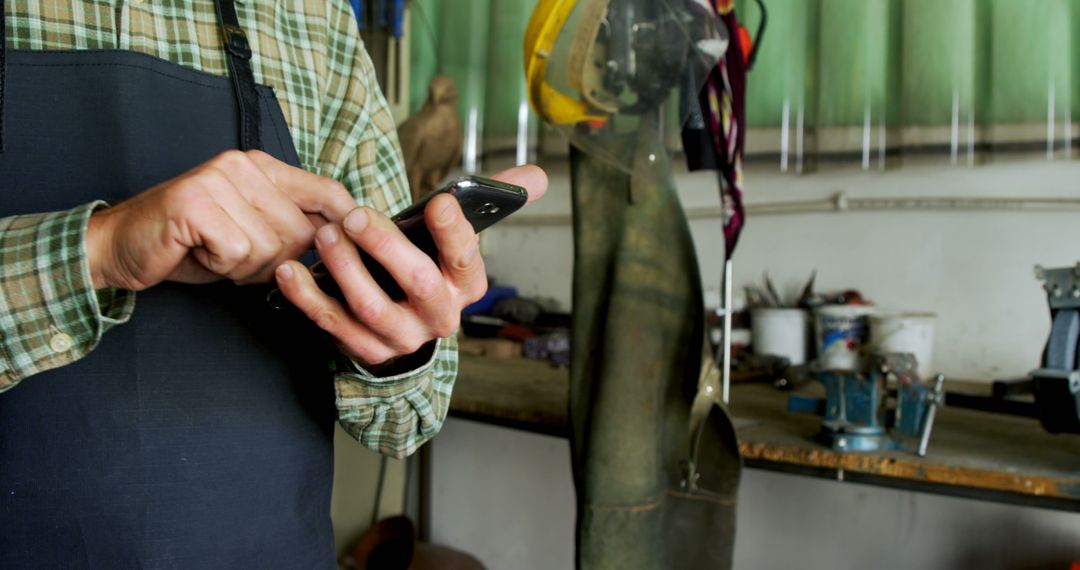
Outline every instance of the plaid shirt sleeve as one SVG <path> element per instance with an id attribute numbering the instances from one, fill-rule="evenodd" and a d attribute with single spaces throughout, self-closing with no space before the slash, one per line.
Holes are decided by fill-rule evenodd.
<path id="1" fill-rule="evenodd" d="M 411 199 L 394 121 L 384 97 L 377 85 L 373 65 L 360 40 L 348 3 L 340 2 L 330 17 L 331 37 L 329 57 L 330 66 L 327 99 L 342 103 L 323 118 L 331 133 L 325 141 L 322 156 L 339 160 L 323 160 L 324 174 L 340 180 L 361 203 L 387 213 L 394 213 L 406 207 Z M 438 432 L 447 414 L 452 387 L 456 377 L 458 362 L 456 338 L 438 339 L 430 359 L 416 370 L 387 377 L 379 377 L 357 365 L 335 372 L 336 400 L 341 425 L 364 446 L 381 453 L 397 457 L 409 455 Z"/>
<path id="2" fill-rule="evenodd" d="M 85 251 L 84 236 L 90 214 L 104 202 L 94 202 L 66 211 L 0 218 L 0 393 L 11 388 L 28 376 L 74 362 L 90 352 L 108 329 L 129 319 L 134 307 L 134 293 L 113 289 L 94 291 Z"/>

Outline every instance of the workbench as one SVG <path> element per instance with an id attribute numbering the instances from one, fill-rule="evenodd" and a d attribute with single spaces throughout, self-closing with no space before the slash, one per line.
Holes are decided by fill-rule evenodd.
<path id="1" fill-rule="evenodd" d="M 910 452 L 838 453 L 811 440 L 820 427 L 820 417 L 786 412 L 787 393 L 761 383 L 737 383 L 732 386 L 730 411 L 746 467 L 876 485 L 1080 512 L 1080 435 L 1049 435 L 1036 420 L 949 407 L 941 409 L 936 419 L 927 457 L 921 458 Z M 462 354 L 459 375 L 450 406 L 451 416 L 556 436 L 567 436 L 568 371 L 543 362 L 521 359 L 491 359 Z M 816 382 L 798 389 L 805 395 L 820 396 Z"/>

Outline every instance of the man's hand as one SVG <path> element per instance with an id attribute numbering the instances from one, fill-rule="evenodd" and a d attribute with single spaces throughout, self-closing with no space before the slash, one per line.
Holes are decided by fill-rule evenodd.
<path id="1" fill-rule="evenodd" d="M 204 284 L 224 278 L 240 283 L 266 282 L 282 260 L 295 258 L 311 247 L 316 229 L 331 222 L 340 222 L 357 204 L 342 184 L 285 164 L 260 151 L 228 151 L 190 171 L 112 207 L 95 212 L 90 219 L 86 240 L 89 262 L 95 288 L 114 287 L 139 291 L 167 280 Z"/>
<path id="2" fill-rule="evenodd" d="M 324 264 L 345 295 L 347 306 L 343 306 L 320 290 L 306 267 L 296 261 L 286 261 L 277 268 L 276 275 L 279 286 L 286 297 L 320 327 L 335 337 L 346 354 L 368 365 L 377 365 L 397 357 L 412 354 L 432 339 L 450 336 L 459 326 L 461 309 L 485 295 L 487 283 L 483 260 L 479 254 L 478 238 L 453 196 L 441 195 L 432 200 L 425 209 L 425 220 L 440 252 L 438 265 L 410 242 L 386 216 L 368 208 L 357 208 L 344 219 L 343 224 L 331 223 L 319 228 L 315 241 Z M 531 202 L 541 197 L 547 188 L 547 177 L 538 167 L 526 166 L 508 170 L 496 175 L 495 179 L 525 187 Z M 408 296 L 404 301 L 395 302 L 379 287 L 361 262 L 357 245 L 387 269 Z"/>

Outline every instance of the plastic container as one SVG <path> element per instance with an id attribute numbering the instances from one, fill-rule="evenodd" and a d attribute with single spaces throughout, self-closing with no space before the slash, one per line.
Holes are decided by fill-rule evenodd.
<path id="1" fill-rule="evenodd" d="M 780 356 L 788 359 L 792 365 L 806 364 L 808 347 L 810 316 L 808 312 L 801 309 L 759 308 L 751 310 L 751 342 L 754 354 Z"/>
<path id="2" fill-rule="evenodd" d="M 825 370 L 854 370 L 858 368 L 860 353 L 869 340 L 869 316 L 875 312 L 874 307 L 863 305 L 826 305 L 815 310 L 816 336 L 818 354 L 817 359 L 818 368 Z"/>
<path id="3" fill-rule="evenodd" d="M 870 345 L 881 352 L 901 352 L 912 353 L 917 359 L 919 377 L 927 380 L 933 373 L 933 349 L 935 314 L 927 312 L 904 312 L 876 315 L 870 318 Z"/>

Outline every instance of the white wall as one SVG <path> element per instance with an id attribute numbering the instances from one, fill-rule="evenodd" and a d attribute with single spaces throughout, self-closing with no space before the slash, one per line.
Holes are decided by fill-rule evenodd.
<path id="1" fill-rule="evenodd" d="M 744 469 L 739 499 L 735 561 L 735 570 L 785 570 L 798 567 L 810 570 L 1015 569 L 1066 569 L 1070 561 L 1080 561 L 1080 514 L 1067 513 Z M 471 552 L 492 570 L 570 570 L 573 566 L 574 502 L 567 440 L 531 434 L 451 418 L 433 444 L 433 541 Z"/>
<path id="2" fill-rule="evenodd" d="M 381 456 L 361 446 L 339 426 L 335 426 L 334 457 L 334 476 L 331 512 L 336 545 L 339 556 L 350 550 L 360 536 L 370 526 L 375 505 Z M 387 458 L 381 499 L 378 504 L 378 519 L 401 514 L 403 510 L 405 487 L 405 461 Z"/>
<path id="3" fill-rule="evenodd" d="M 1074 265 L 1080 258 L 1080 209 L 1036 212 L 929 212 L 921 211 L 822 213 L 750 217 L 735 257 L 735 289 L 741 292 L 743 284 L 758 284 L 767 270 L 780 287 L 795 291 L 816 267 L 818 290 L 858 289 L 884 309 L 932 311 L 938 313 L 934 365 L 948 376 L 985 380 L 1024 374 L 1036 366 L 1050 325 L 1043 292 L 1033 277 L 1033 265 L 1055 266 Z M 946 165 L 940 160 L 908 164 L 885 173 L 835 167 L 802 177 L 777 173 L 772 167 L 752 167 L 747 174 L 747 203 L 817 199 L 842 191 L 853 197 L 961 196 L 966 197 L 1080 197 L 1080 162 L 1052 162 L 1029 159 L 966 168 Z M 551 296 L 570 307 L 573 240 L 568 227 L 494 227 L 484 239 L 490 274 L 530 294 Z M 716 304 L 723 248 L 718 219 L 691 221 L 708 298 Z M 677 181 L 684 204 L 689 208 L 715 206 L 718 202 L 714 174 L 678 172 Z M 520 214 L 569 214 L 569 182 L 565 166 L 554 165 L 549 195 Z"/>
<path id="4" fill-rule="evenodd" d="M 570 466 L 569 444 L 567 439 L 533 434 L 451 418 L 432 444 L 431 539 L 433 543 L 449 545 L 473 554 L 491 570 L 536 569 L 569 569 L 573 567 L 573 536 L 575 503 Z"/>

